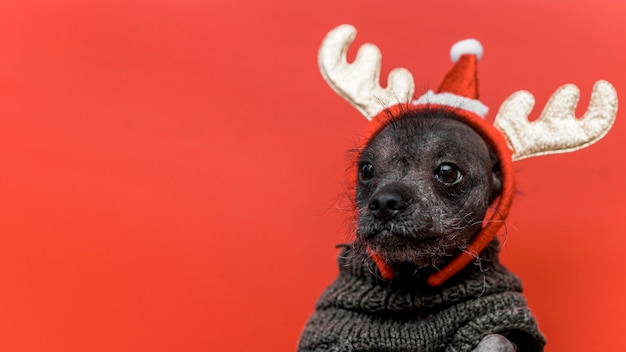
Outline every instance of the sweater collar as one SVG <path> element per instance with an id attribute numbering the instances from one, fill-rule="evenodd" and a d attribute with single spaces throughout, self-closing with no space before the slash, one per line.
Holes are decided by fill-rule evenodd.
<path id="1" fill-rule="evenodd" d="M 506 269 L 498 260 L 499 242 L 494 239 L 472 264 L 464 268 L 460 273 L 440 287 L 431 287 L 426 280 L 435 269 L 417 269 L 408 265 L 398 268 L 396 276 L 391 280 L 384 280 L 370 256 L 366 252 L 364 245 L 357 242 L 344 245 L 338 260 L 340 275 L 319 302 L 319 306 L 328 305 L 341 306 L 347 309 L 361 310 L 373 313 L 403 315 L 425 314 L 456 303 L 482 296 L 507 291 L 522 292 L 521 281 Z"/>

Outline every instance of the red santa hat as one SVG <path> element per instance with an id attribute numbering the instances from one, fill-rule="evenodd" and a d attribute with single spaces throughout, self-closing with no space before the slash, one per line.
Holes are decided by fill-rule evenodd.
<path id="1" fill-rule="evenodd" d="M 414 105 L 423 104 L 438 104 L 471 111 L 479 116 L 484 117 L 488 113 L 488 109 L 479 99 L 477 65 L 483 54 L 483 48 L 479 41 L 475 39 L 465 39 L 454 44 L 451 48 L 450 55 L 454 65 L 445 77 L 438 89 L 437 92 L 429 91 L 413 102 Z"/>

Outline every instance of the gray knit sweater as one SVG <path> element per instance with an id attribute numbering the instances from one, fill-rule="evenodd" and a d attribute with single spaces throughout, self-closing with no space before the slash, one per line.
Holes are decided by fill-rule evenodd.
<path id="1" fill-rule="evenodd" d="M 337 351 L 472 351 L 482 338 L 491 333 L 501 333 L 518 345 L 518 350 L 542 351 L 545 341 L 539 330 L 522 294 L 521 281 L 497 261 L 498 243 L 494 241 L 481 255 L 481 260 L 469 266 L 439 288 L 429 287 L 425 280 L 429 272 L 408 267 L 398 269 L 392 282 L 381 279 L 374 263 L 360 246 L 353 244 L 345 246 L 339 258 L 339 276 L 323 294 L 316 305 L 316 310 L 306 325 L 299 344 L 298 351 Z"/>

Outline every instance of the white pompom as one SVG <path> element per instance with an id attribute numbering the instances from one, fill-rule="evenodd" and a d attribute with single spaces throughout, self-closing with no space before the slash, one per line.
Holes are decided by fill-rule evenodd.
<path id="1" fill-rule="evenodd" d="M 483 54 L 483 48 L 481 44 L 478 40 L 474 39 L 466 39 L 457 42 L 451 47 L 450 54 L 451 58 L 453 62 L 457 62 L 461 55 L 466 54 L 474 54 L 479 61 Z"/>

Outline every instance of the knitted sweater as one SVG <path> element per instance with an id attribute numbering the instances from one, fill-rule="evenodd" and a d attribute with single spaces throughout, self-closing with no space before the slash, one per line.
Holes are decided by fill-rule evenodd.
<path id="1" fill-rule="evenodd" d="M 388 281 L 381 279 L 375 265 L 361 246 L 353 244 L 345 246 L 339 258 L 339 276 L 323 294 L 316 305 L 316 310 L 306 325 L 299 344 L 298 351 L 336 352 L 363 351 L 472 351 L 484 336 L 493 333 L 502 333 L 519 346 L 518 350 L 543 351 L 545 341 L 523 297 L 520 280 L 498 262 L 498 244 L 495 240 L 481 254 L 478 260 L 438 288 L 429 287 L 426 282 L 429 272 L 412 268 L 398 268 L 395 279 Z"/>

